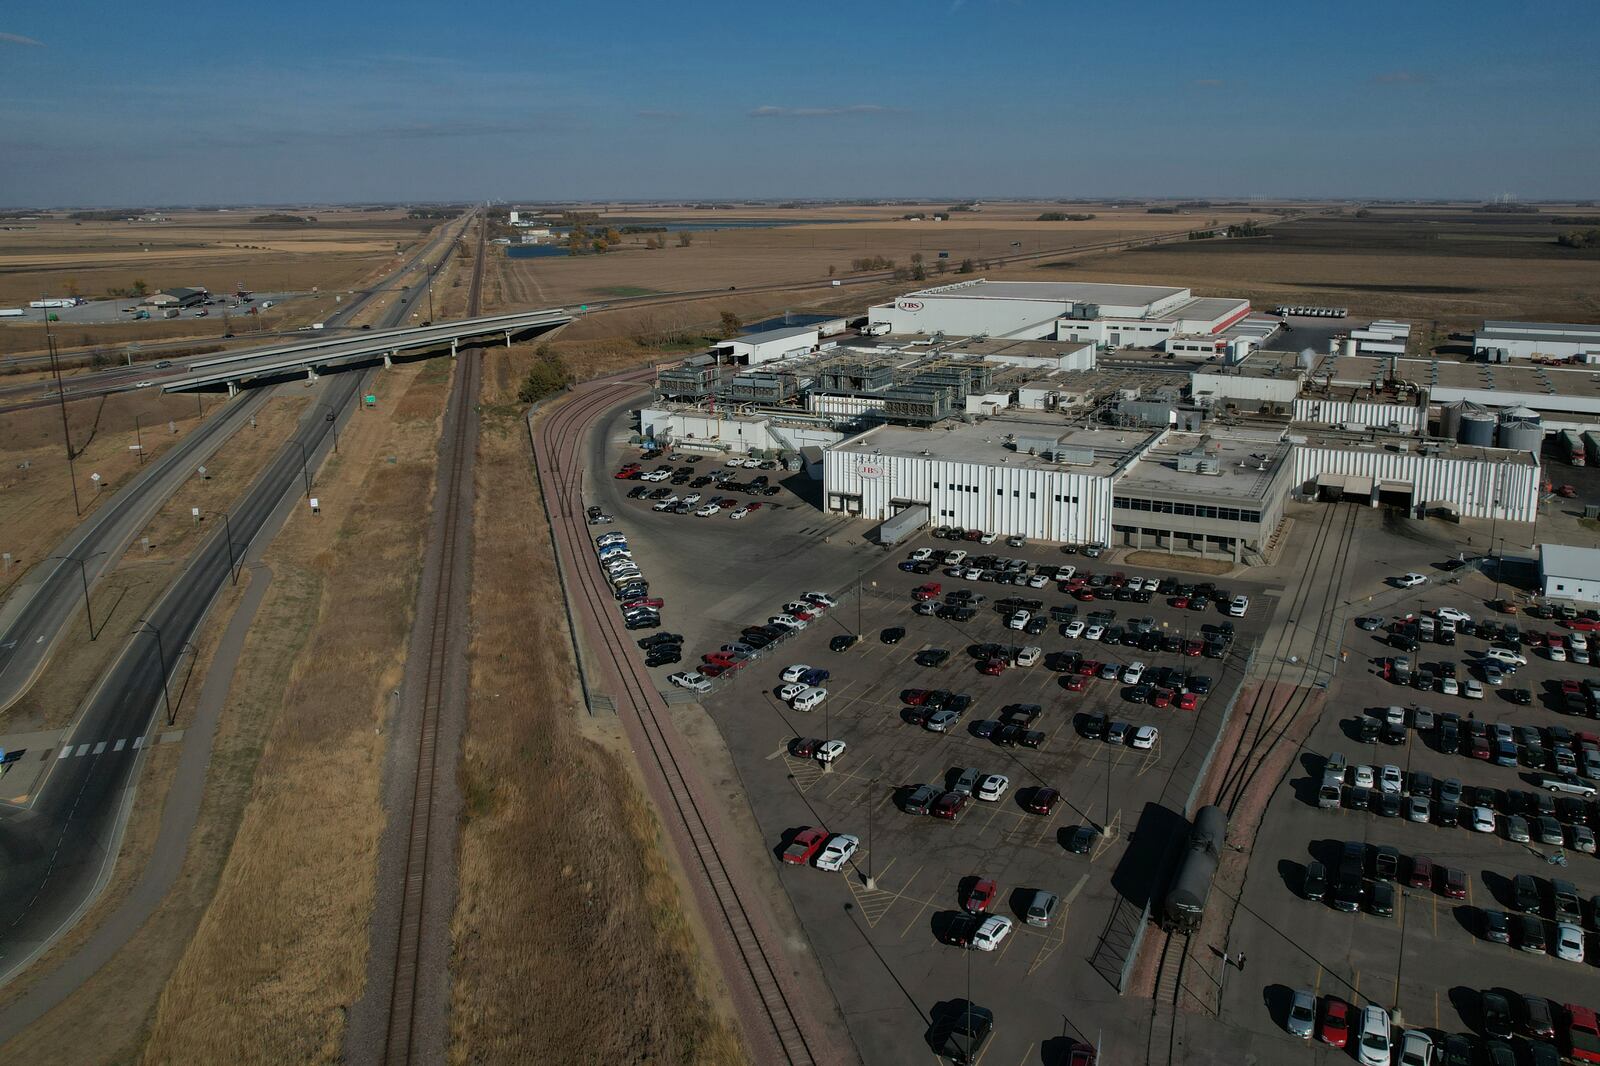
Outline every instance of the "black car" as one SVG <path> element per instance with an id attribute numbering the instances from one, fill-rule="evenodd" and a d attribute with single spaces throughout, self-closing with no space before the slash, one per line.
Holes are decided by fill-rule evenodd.
<path id="1" fill-rule="evenodd" d="M 1491 991 L 1485 991 L 1480 994 L 1480 1020 L 1482 1028 L 1492 1038 L 1509 1038 L 1512 1034 L 1512 1016 L 1509 1002 L 1504 995 Z"/>
<path id="2" fill-rule="evenodd" d="M 1369 810 L 1372 800 L 1372 790 L 1362 787 L 1353 787 L 1346 790 L 1346 797 L 1348 805 L 1352 810 Z"/>
<path id="3" fill-rule="evenodd" d="M 1514 909 L 1525 914 L 1538 914 L 1541 909 L 1541 897 L 1536 879 L 1530 875 L 1522 874 L 1514 876 L 1512 888 Z"/>
<path id="4" fill-rule="evenodd" d="M 901 627 L 890 627 L 883 630 L 880 635 L 880 641 L 886 645 L 891 645 L 898 644 L 906 635 L 906 630 Z"/>
<path id="5" fill-rule="evenodd" d="M 1088 854 L 1092 849 L 1099 834 L 1095 828 L 1088 825 L 1080 825 L 1073 830 L 1067 841 L 1067 849 L 1074 854 Z"/>
<path id="6" fill-rule="evenodd" d="M 1153 690 L 1150 684 L 1141 683 L 1124 689 L 1124 698 L 1130 702 L 1139 703 L 1147 703 Z"/>
<path id="7" fill-rule="evenodd" d="M 970 735 L 982 739 L 990 739 L 996 731 L 1003 726 L 1000 722 L 986 719 L 972 722 L 969 726 Z"/>
<path id="8" fill-rule="evenodd" d="M 1480 930 L 1484 939 L 1495 943 L 1510 944 L 1510 917 L 1503 911 L 1489 909 L 1480 912 Z"/>
<path id="9" fill-rule="evenodd" d="M 1011 704 L 1002 709 L 1002 719 L 1008 723 L 1014 723 L 1026 726 L 1034 723 L 1042 713 L 1042 705 L 1034 704 Z"/>
<path id="10" fill-rule="evenodd" d="M 1395 891 L 1393 883 L 1378 881 L 1371 885 L 1368 901 L 1369 912 L 1377 916 L 1388 917 L 1394 915 L 1395 899 Z"/>
<path id="11" fill-rule="evenodd" d="M 1376 743 L 1382 725 L 1376 718 L 1369 716 L 1364 716 L 1357 720 L 1358 737 L 1361 743 L 1367 744 Z"/>
<path id="12" fill-rule="evenodd" d="M 990 738 L 993 742 L 1001 746 L 1013 747 L 1020 743 L 1027 731 L 1025 727 L 1019 724 L 1007 723 L 994 731 Z"/>
<path id="13" fill-rule="evenodd" d="M 1514 940 L 1517 947 L 1526 952 L 1542 955 L 1546 953 L 1547 944 L 1543 920 L 1536 914 L 1518 914 L 1512 918 L 1515 934 Z"/>
<path id="14" fill-rule="evenodd" d="M 625 620 L 625 629 L 632 630 L 658 628 L 661 623 L 659 616 L 652 614 L 643 614 Z"/>
<path id="15" fill-rule="evenodd" d="M 1373 808 L 1381 817 L 1399 817 L 1402 807 L 1402 798 L 1398 793 L 1380 792 L 1376 794 Z"/>
<path id="16" fill-rule="evenodd" d="M 681 662 L 681 649 L 675 645 L 668 645 L 652 652 L 646 659 L 646 666 L 652 668 Z"/>
<path id="17" fill-rule="evenodd" d="M 1188 691 L 1200 695 L 1208 694 L 1212 688 L 1212 679 L 1205 675 L 1195 675 L 1188 678 L 1184 686 Z"/>
<path id="18" fill-rule="evenodd" d="M 1477 1066 L 1480 1060 L 1475 1040 L 1467 1034 L 1450 1034 L 1443 1042 L 1438 1066 Z"/>
<path id="19" fill-rule="evenodd" d="M 652 491 L 647 486 L 636 486 L 627 493 L 627 497 L 631 499 L 637 499 L 645 497 Z"/>
<path id="20" fill-rule="evenodd" d="M 1403 724 L 1386 722 L 1382 727 L 1380 737 L 1383 743 L 1395 746 L 1405 745 L 1407 738 L 1407 730 Z"/>
<path id="21" fill-rule="evenodd" d="M 744 635 L 743 641 L 753 648 L 759 649 L 767 646 L 771 644 L 772 640 L 763 634 L 759 633 L 752 633 Z"/>
<path id="22" fill-rule="evenodd" d="M 1442 827 L 1454 827 L 1460 824 L 1460 808 L 1458 803 L 1451 801 L 1439 802 L 1435 807 L 1435 819 L 1437 824 Z"/>
<path id="23" fill-rule="evenodd" d="M 1317 861 L 1312 861 L 1307 864 L 1302 880 L 1302 894 L 1307 900 L 1322 901 L 1327 891 L 1327 874 L 1326 869 L 1322 863 Z"/>
<path id="24" fill-rule="evenodd" d="M 1501 689 L 1501 697 L 1519 705 L 1530 705 L 1532 701 L 1532 692 L 1525 688 L 1514 688 L 1510 689 Z"/>
<path id="25" fill-rule="evenodd" d="M 1441 750 L 1447 752 L 1455 752 L 1459 746 L 1460 739 L 1458 726 L 1456 720 L 1442 720 L 1437 723 L 1438 742 Z"/>
<path id="26" fill-rule="evenodd" d="M 1103 738 L 1108 724 L 1105 716 L 1100 714 L 1090 714 L 1083 716 L 1080 726 L 1080 732 L 1087 739 L 1097 740 Z"/>
<path id="27" fill-rule="evenodd" d="M 639 647 L 647 650 L 655 646 L 671 644 L 680 645 L 683 641 L 682 635 L 662 632 L 641 639 L 637 642 Z"/>
<path id="28" fill-rule="evenodd" d="M 917 653 L 914 661 L 920 666 L 934 668 L 941 666 L 949 659 L 950 651 L 943 649 L 926 649 Z M 885 643 L 894 643 L 886 639 Z"/>
<path id="29" fill-rule="evenodd" d="M 1333 900 L 1335 906 L 1338 910 L 1353 913 L 1360 910 L 1363 897 L 1363 882 L 1359 875 L 1341 873 L 1335 888 Z"/>

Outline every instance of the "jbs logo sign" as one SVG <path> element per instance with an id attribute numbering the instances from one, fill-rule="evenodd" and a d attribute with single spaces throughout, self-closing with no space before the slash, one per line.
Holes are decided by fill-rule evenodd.
<path id="1" fill-rule="evenodd" d="M 921 301 L 911 300 L 903 300 L 898 302 L 897 307 L 901 310 L 911 312 L 920 311 L 924 305 Z"/>
<path id="2" fill-rule="evenodd" d="M 885 470 L 882 466 L 874 464 L 862 464 L 857 467 L 857 472 L 858 476 L 864 479 L 876 479 L 884 476 Z"/>

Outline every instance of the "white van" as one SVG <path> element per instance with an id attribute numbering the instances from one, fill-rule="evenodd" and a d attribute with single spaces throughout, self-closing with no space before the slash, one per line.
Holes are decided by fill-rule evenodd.
<path id="1" fill-rule="evenodd" d="M 806 689 L 794 698 L 791 705 L 796 711 L 811 711 L 827 698 L 827 689 L 813 686 Z"/>

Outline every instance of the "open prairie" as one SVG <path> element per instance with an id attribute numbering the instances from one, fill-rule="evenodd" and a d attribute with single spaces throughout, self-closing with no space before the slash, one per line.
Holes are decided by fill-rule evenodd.
<path id="1" fill-rule="evenodd" d="M 1345 306 L 1355 315 L 1386 316 L 1437 323 L 1440 331 L 1476 328 L 1486 317 L 1568 322 L 1600 320 L 1600 248 L 1562 248 L 1555 239 L 1571 226 L 1554 220 L 1592 213 L 1580 208 L 1545 207 L 1536 213 L 1482 213 L 1463 208 L 1373 207 L 1357 218 L 1353 212 L 1287 220 L 1249 239 L 1182 242 L 1078 259 L 1066 264 L 1044 264 L 1010 275 L 1031 280 L 1069 279 L 1185 285 L 1204 295 L 1238 295 L 1269 311 L 1277 302 Z"/>
<path id="2" fill-rule="evenodd" d="M 0 229 L 0 305 L 9 306 L 45 295 L 95 297 L 132 287 L 140 279 L 151 291 L 180 286 L 199 286 L 221 293 L 241 287 L 253 290 L 292 291 L 351 288 L 426 233 L 435 222 L 406 218 L 404 210 L 292 209 L 281 213 L 317 219 L 305 224 L 252 223 L 251 218 L 274 213 L 272 209 L 161 212 L 159 222 L 74 219 L 61 215 L 7 221 Z"/>
<path id="3" fill-rule="evenodd" d="M 622 240 L 604 254 L 510 258 L 504 248 L 494 252 L 505 273 L 508 304 L 519 305 L 580 303 L 688 289 L 737 287 L 850 276 L 857 260 L 887 260 L 908 271 L 920 254 L 930 284 L 971 258 L 977 264 L 1003 256 L 1080 248 L 1244 221 L 1248 218 L 1269 219 L 1275 210 L 1303 210 L 1279 205 L 1218 206 L 1175 214 L 1150 214 L 1146 207 L 1041 202 L 983 204 L 939 222 L 930 216 L 949 204 L 779 208 L 771 206 L 704 211 L 650 207 L 608 206 L 589 230 L 617 229 Z M 1046 211 L 1095 216 L 1081 221 L 1037 221 Z M 684 224 L 729 226 L 714 230 L 679 230 Z M 666 227 L 660 232 L 622 232 L 627 227 Z M 651 238 L 664 239 L 665 248 L 646 248 Z M 747 225 L 762 222 L 789 222 L 785 225 Z M 921 221 L 902 218 L 922 213 Z"/>

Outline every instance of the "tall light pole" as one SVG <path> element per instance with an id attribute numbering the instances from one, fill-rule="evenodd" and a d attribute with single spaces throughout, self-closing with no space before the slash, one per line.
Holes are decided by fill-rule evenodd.
<path id="1" fill-rule="evenodd" d="M 875 774 L 869 782 L 868 834 L 867 873 L 865 887 L 870 891 L 876 888 L 873 870 L 873 843 L 874 815 L 878 789 L 880 782 L 880 777 Z"/>
<path id="2" fill-rule="evenodd" d="M 81 516 L 81 505 L 76 487 L 75 470 L 75 454 L 71 444 L 68 418 L 65 405 L 64 388 L 60 372 L 58 356 L 50 324 L 50 308 L 45 309 L 48 356 L 55 382 L 63 431 L 63 440 L 69 471 L 69 475 L 76 514 Z"/>
<path id="3" fill-rule="evenodd" d="M 309 499 L 312 482 L 309 472 L 308 455 L 304 443 L 297 438 L 291 438 L 292 442 L 299 448 L 302 456 L 302 469 L 304 478 L 305 492 L 307 499 Z"/>
<path id="4" fill-rule="evenodd" d="M 90 641 L 94 641 L 97 637 L 91 610 L 90 592 L 86 574 L 86 559 L 71 555 L 59 555 L 50 557 L 51 559 L 68 560 L 79 564 L 82 583 L 84 606 Z M 91 554 L 88 558 L 93 558 L 107 553 L 103 550 Z"/>
<path id="5" fill-rule="evenodd" d="M 208 515 L 219 515 L 224 518 L 225 528 L 225 535 L 229 560 L 231 585 L 237 586 L 238 573 L 236 567 L 233 543 L 231 532 L 231 522 L 229 514 L 225 511 L 209 511 L 204 513 Z"/>
<path id="6" fill-rule="evenodd" d="M 145 460 L 145 456 L 142 444 L 142 435 L 140 419 L 140 415 L 134 414 L 136 437 L 136 450 L 140 464 L 142 466 Z"/>
<path id="7" fill-rule="evenodd" d="M 175 715 L 170 698 L 164 649 L 160 629 L 146 619 L 142 618 L 136 621 L 136 626 L 144 627 L 155 636 L 161 675 L 161 682 L 168 723 L 170 727 L 175 721 Z M 135 627 L 132 634 L 136 635 L 146 630 Z"/>
<path id="8" fill-rule="evenodd" d="M 334 453 L 338 454 L 338 432 L 336 419 L 337 410 L 332 403 L 322 402 L 316 405 L 315 409 L 327 411 L 326 419 L 330 424 L 330 430 L 332 434 L 333 449 Z"/>

